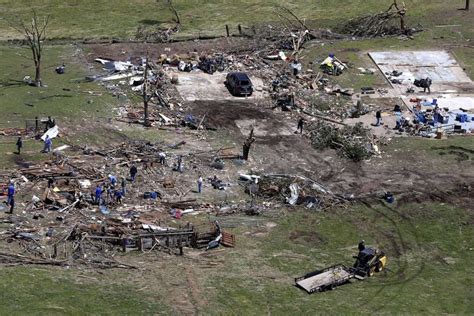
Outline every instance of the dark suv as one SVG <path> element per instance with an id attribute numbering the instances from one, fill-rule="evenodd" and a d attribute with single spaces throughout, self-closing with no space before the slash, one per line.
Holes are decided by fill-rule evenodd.
<path id="1" fill-rule="evenodd" d="M 240 72 L 232 72 L 227 74 L 225 84 L 231 94 L 235 96 L 250 96 L 253 92 L 253 88 L 252 83 L 250 79 L 247 74 Z"/>

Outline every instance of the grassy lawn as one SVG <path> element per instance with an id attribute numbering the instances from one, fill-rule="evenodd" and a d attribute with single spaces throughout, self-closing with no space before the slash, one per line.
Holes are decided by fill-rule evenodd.
<path id="1" fill-rule="evenodd" d="M 172 19 L 172 15 L 164 1 L 147 0 L 110 2 L 105 0 L 89 1 L 68 0 L 64 1 L 52 0 L 38 0 L 33 2 L 25 0 L 0 0 L 0 14 L 6 17 L 0 20 L 0 33 L 3 39 L 15 38 L 19 36 L 9 26 L 8 21 L 16 17 L 27 18 L 31 15 L 31 10 L 35 9 L 39 14 L 50 14 L 52 18 L 49 31 L 50 38 L 94 38 L 109 37 L 130 38 L 135 34 L 138 25 L 142 24 L 167 26 Z M 263 23 L 279 20 L 275 13 L 275 6 L 280 5 L 285 5 L 301 17 L 316 25 L 323 25 L 328 26 L 352 17 L 385 10 L 390 5 L 391 1 L 370 0 L 366 1 L 354 0 L 339 0 L 336 6 L 333 2 L 325 1 L 301 0 L 289 2 L 280 0 L 266 0 L 262 1 L 248 0 L 200 0 L 196 1 L 182 0 L 173 0 L 174 5 L 180 14 L 182 22 L 182 35 L 200 32 L 208 34 L 225 34 L 225 23 L 236 31 L 237 24 L 250 25 L 256 22 Z M 407 2 L 409 18 L 416 22 L 448 24 L 458 24 L 461 18 L 469 14 L 456 9 L 463 7 L 464 0 L 459 0 L 447 2 L 443 0 L 414 0 Z M 427 22 L 433 15 L 443 17 L 433 22 Z M 472 28 L 470 32 L 472 38 Z"/>
<path id="2" fill-rule="evenodd" d="M 24 76 L 34 77 L 34 67 L 29 49 L 22 47 L 0 45 L 0 67 L 2 71 L 0 75 L 0 91 L 2 111 L 2 119 L 0 127 L 25 127 L 25 119 L 34 119 L 36 115 L 40 118 L 50 116 L 57 118 L 58 123 L 84 118 L 109 116 L 111 105 L 115 102 L 114 98 L 95 82 L 82 82 L 89 73 L 74 45 L 58 46 L 46 46 L 43 53 L 42 80 L 48 86 L 39 88 L 29 86 L 21 82 Z M 62 75 L 56 74 L 55 68 L 63 63 L 66 64 L 66 73 Z"/>
<path id="3" fill-rule="evenodd" d="M 39 315 L 131 315 L 159 314 L 169 315 L 171 309 L 155 298 L 151 300 L 151 295 L 140 291 L 135 287 L 125 284 L 110 284 L 106 285 L 92 281 L 96 278 L 84 274 L 74 273 L 61 269 L 42 269 L 20 267 L 16 268 L 1 268 L 0 275 L 2 282 L 0 286 L 0 296 L 2 303 L 0 310 L 1 315 L 22 315 L 26 314 Z"/>
<path id="4" fill-rule="evenodd" d="M 373 208 L 357 206 L 345 210 L 337 209 L 322 213 L 306 210 L 291 212 L 264 238 L 239 237 L 239 247 L 244 248 L 248 254 L 255 253 L 251 258 L 234 255 L 226 266 L 226 271 L 208 283 L 216 287 L 217 297 L 206 311 L 212 314 L 228 311 L 232 314 L 249 314 L 253 315 L 267 313 L 278 315 L 293 313 L 299 314 L 396 313 L 414 313 L 437 314 L 446 313 L 463 314 L 473 310 L 473 293 L 470 285 L 474 280 L 470 273 L 474 252 L 472 245 L 474 234 L 472 224 L 467 224 L 473 214 L 449 205 L 422 204 L 387 207 L 381 204 Z M 388 255 L 388 270 L 362 282 L 356 280 L 333 291 L 309 295 L 293 286 L 293 278 L 317 269 L 339 263 L 352 264 L 359 239 L 365 239 L 367 244 L 382 248 Z M 238 311 L 232 308 L 239 305 Z"/>
<path id="5" fill-rule="evenodd" d="M 474 256 L 473 211 L 441 203 L 393 205 L 389 207 L 380 203 L 371 207 L 355 205 L 346 209 L 335 208 L 325 212 L 303 209 L 271 212 L 259 217 L 234 216 L 219 218 L 221 224 L 238 236 L 236 248 L 218 250 L 201 257 L 181 257 L 132 253 L 124 255 L 130 260 L 139 261 L 143 270 L 105 270 L 96 272 L 73 269 L 24 267 L 4 268 L 0 270 L 2 303 L 0 314 L 22 314 L 29 312 L 36 314 L 180 314 L 185 311 L 208 315 L 234 315 L 343 314 L 392 313 L 401 314 L 467 314 L 474 308 L 472 286 L 474 279 L 471 273 Z M 387 269 L 364 281 L 353 281 L 332 291 L 309 295 L 294 286 L 294 278 L 311 271 L 338 263 L 352 265 L 359 239 L 365 239 L 367 245 L 374 246 L 385 251 L 388 257 Z M 207 224 L 208 218 L 200 216 L 197 220 Z M 189 284 L 190 270 L 195 281 Z M 210 269 L 206 262 L 213 263 Z"/>
<path id="6" fill-rule="evenodd" d="M 8 128 L 12 127 L 23 128 L 27 125 L 33 128 L 35 116 L 42 120 L 51 115 L 59 125 L 62 136 L 68 136 L 71 127 L 78 126 L 86 127 L 91 121 L 104 121 L 113 116 L 111 110 L 117 101 L 111 94 L 95 82 L 84 82 L 85 76 L 90 74 L 83 60 L 79 50 L 73 45 L 61 45 L 46 46 L 43 55 L 42 80 L 46 87 L 37 88 L 26 85 L 21 81 L 25 75 L 34 76 L 34 67 L 30 56 L 31 52 L 25 47 L 19 47 L 7 45 L 0 45 L 0 70 L 0 104 L 2 111 L 2 119 L 0 123 L 0 128 Z M 25 140 L 24 151 L 20 157 L 14 154 L 16 137 L 2 137 L 0 144 L 0 153 L 5 154 L 0 163 L 0 167 L 10 167 L 17 161 L 39 161 L 48 156 L 39 154 L 43 144 L 32 139 Z M 66 73 L 62 75 L 55 74 L 55 68 L 62 63 L 66 64 Z M 62 145 L 61 139 L 54 140 L 54 146 Z M 80 137 L 78 133 L 71 138 Z"/>

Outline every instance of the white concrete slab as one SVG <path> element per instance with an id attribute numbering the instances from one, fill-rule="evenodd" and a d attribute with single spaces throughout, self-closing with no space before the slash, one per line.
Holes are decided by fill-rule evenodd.
<path id="1" fill-rule="evenodd" d="M 431 87 L 431 92 L 455 93 L 461 91 L 468 91 L 474 89 L 474 85 L 472 81 L 463 70 L 454 58 L 447 51 L 392 51 L 388 52 L 370 52 L 369 55 L 390 83 L 390 75 L 386 74 L 396 70 L 402 72 L 402 76 L 392 78 L 402 80 L 402 84 L 390 84 L 403 95 L 406 91 L 407 87 L 413 87 L 414 80 L 429 77 L 432 79 L 433 83 Z M 421 89 L 415 87 L 416 92 Z"/>
<path id="2" fill-rule="evenodd" d="M 196 72 L 180 72 L 173 69 L 166 71 L 170 77 L 174 76 L 178 76 L 178 83 L 176 87 L 182 98 L 187 101 L 206 100 L 220 100 L 261 99 L 265 96 L 263 92 L 263 81 L 259 78 L 253 76 L 249 76 L 254 87 L 254 91 L 251 97 L 235 97 L 230 94 L 224 83 L 226 78 L 227 72 L 217 72 L 212 75 L 200 71 Z"/>

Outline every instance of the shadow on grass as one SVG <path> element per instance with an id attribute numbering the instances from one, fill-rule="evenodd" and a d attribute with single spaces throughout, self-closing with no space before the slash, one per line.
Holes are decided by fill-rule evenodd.
<path id="1" fill-rule="evenodd" d="M 24 81 L 20 80 L 16 80 L 8 79 L 9 80 L 0 81 L 0 87 L 12 87 L 21 86 L 25 86 L 27 85 Z"/>
<path id="2" fill-rule="evenodd" d="M 145 25 L 159 25 L 166 22 L 163 21 L 150 19 L 142 19 L 144 20 L 140 20 L 139 23 Z"/>

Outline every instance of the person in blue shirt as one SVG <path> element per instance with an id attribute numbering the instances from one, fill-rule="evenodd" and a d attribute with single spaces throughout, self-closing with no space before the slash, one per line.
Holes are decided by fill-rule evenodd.
<path id="1" fill-rule="evenodd" d="M 11 181 L 8 187 L 7 198 L 7 204 L 10 205 L 11 205 L 11 203 L 14 198 L 15 192 L 15 188 L 13 183 Z"/>
<path id="2" fill-rule="evenodd" d="M 102 192 L 102 187 L 99 185 L 98 184 L 95 190 L 95 203 L 99 204 L 100 205 L 101 198 L 102 194 L 103 190 Z"/>
<path id="3" fill-rule="evenodd" d="M 115 186 L 117 182 L 117 181 L 116 177 L 110 174 L 109 173 L 108 177 L 113 188 L 115 188 Z"/>
<path id="4" fill-rule="evenodd" d="M 121 204 L 122 202 L 123 192 L 119 190 L 116 190 L 115 193 L 115 199 L 118 204 Z"/>
<path id="5" fill-rule="evenodd" d="M 51 152 L 52 148 L 52 139 L 47 135 L 44 142 L 44 152 L 48 153 Z"/>

